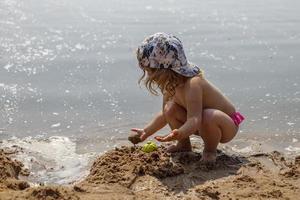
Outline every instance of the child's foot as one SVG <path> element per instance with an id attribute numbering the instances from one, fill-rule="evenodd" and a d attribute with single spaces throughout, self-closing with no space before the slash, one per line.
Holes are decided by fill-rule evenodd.
<path id="1" fill-rule="evenodd" d="M 186 143 L 179 142 L 178 141 L 176 145 L 171 145 L 167 148 L 167 152 L 171 153 L 180 152 L 187 152 L 192 151 L 192 148 L 190 142 L 184 142 Z"/>
<path id="2" fill-rule="evenodd" d="M 216 151 L 214 152 L 203 151 L 201 161 L 200 159 L 201 163 L 202 163 L 206 165 L 214 165 L 216 162 L 216 158 L 217 156 Z"/>

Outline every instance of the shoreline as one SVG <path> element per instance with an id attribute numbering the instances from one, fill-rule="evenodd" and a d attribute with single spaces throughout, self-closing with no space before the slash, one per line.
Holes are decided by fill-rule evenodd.
<path id="1" fill-rule="evenodd" d="M 27 182 L 19 179 L 19 175 L 28 176 L 30 172 L 24 168 L 24 165 L 20 162 L 10 158 L 13 153 L 7 150 L 0 150 L 0 199 L 6 200 L 29 199 L 87 199 L 85 200 L 102 199 L 296 199 L 300 191 L 300 156 L 291 159 L 278 152 L 262 153 L 254 154 L 249 156 L 233 155 L 219 151 L 216 165 L 212 169 L 200 164 L 201 153 L 196 153 L 199 151 L 172 154 L 166 153 L 164 147 L 160 147 L 157 151 L 148 154 L 141 151 L 139 146 L 135 147 L 124 146 L 109 151 L 97 157 L 91 167 L 89 175 L 82 180 L 69 185 L 62 185 L 32 186 Z"/>

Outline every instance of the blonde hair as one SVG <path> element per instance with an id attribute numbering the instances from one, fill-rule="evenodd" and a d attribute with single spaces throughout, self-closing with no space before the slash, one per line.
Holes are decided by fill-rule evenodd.
<path id="1" fill-rule="evenodd" d="M 159 95 L 157 90 L 158 88 L 161 92 L 163 94 L 167 93 L 168 95 L 173 96 L 175 93 L 175 89 L 180 85 L 184 84 L 188 78 L 188 77 L 183 76 L 175 72 L 170 69 L 162 69 L 158 68 L 142 67 L 140 66 L 143 71 L 143 75 L 141 77 L 138 82 L 140 85 L 143 80 L 145 86 L 150 92 L 151 93 L 155 95 Z"/>
<path id="2" fill-rule="evenodd" d="M 184 84 L 190 77 L 187 77 L 180 74 L 170 69 L 166 68 L 151 68 L 148 66 L 143 66 L 142 62 L 142 58 L 140 54 L 139 49 L 137 49 L 136 52 L 137 57 L 139 66 L 143 71 L 142 75 L 138 81 L 139 85 L 143 81 L 146 87 L 149 91 L 151 93 L 155 95 L 159 95 L 158 91 L 156 90 L 158 89 L 160 90 L 162 94 L 167 94 L 171 97 L 174 96 L 176 87 L 177 87 Z M 199 73 L 197 76 L 204 77 L 204 73 L 201 69 Z"/>

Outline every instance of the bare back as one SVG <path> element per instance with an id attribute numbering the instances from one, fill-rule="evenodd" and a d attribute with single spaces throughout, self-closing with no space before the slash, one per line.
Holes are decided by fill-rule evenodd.
<path id="1" fill-rule="evenodd" d="M 221 111 L 225 113 L 230 116 L 231 114 L 235 112 L 235 109 L 233 105 L 229 100 L 228 98 L 224 96 L 218 88 L 217 88 L 211 83 L 204 78 L 199 76 L 197 76 L 187 80 L 187 82 L 193 79 L 198 79 L 197 82 L 201 85 L 202 91 L 202 104 L 203 110 L 208 108 L 212 109 L 216 109 Z M 186 108 L 186 103 L 184 97 L 186 86 L 186 82 L 185 84 L 176 88 L 175 94 L 173 97 L 173 101 L 183 107 Z"/>

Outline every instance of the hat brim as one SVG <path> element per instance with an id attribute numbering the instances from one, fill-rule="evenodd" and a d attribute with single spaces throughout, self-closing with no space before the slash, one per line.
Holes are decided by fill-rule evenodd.
<path id="1" fill-rule="evenodd" d="M 188 62 L 187 61 L 187 65 L 178 67 L 179 68 L 170 68 L 177 73 L 182 75 L 186 77 L 193 77 L 197 75 L 201 72 L 200 68 L 196 65 L 192 63 Z"/>

